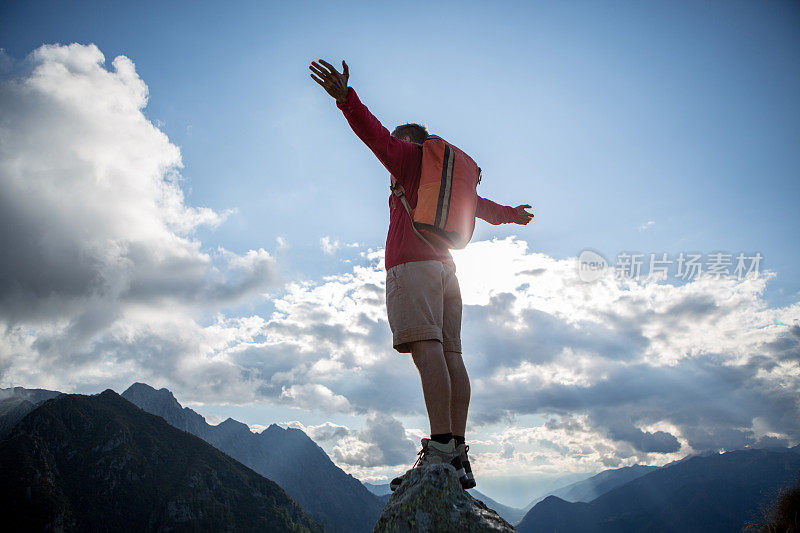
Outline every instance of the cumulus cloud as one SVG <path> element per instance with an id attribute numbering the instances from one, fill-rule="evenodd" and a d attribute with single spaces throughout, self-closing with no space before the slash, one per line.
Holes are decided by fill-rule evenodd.
<path id="1" fill-rule="evenodd" d="M 798 304 L 777 309 L 766 306 L 762 296 L 770 275 L 743 280 L 702 278 L 680 286 L 652 279 L 641 283 L 616 281 L 611 275 L 589 285 L 579 281 L 572 265 L 538 254 L 523 253 L 524 243 L 510 240 L 478 243 L 464 254 L 466 268 L 459 267 L 469 304 L 464 313 L 465 356 L 473 377 L 472 420 L 486 423 L 528 415 L 584 416 L 584 426 L 589 432 L 585 441 L 594 451 L 587 455 L 606 465 L 677 458 L 676 453 L 755 446 L 776 437 L 796 443 L 800 438 L 797 395 L 800 390 L 800 370 L 796 364 Z M 488 283 L 477 275 L 481 270 L 497 272 L 504 281 Z M 598 442 L 614 451 L 611 456 L 601 452 Z"/>
<path id="2" fill-rule="evenodd" d="M 407 437 L 406 432 L 401 422 L 390 415 L 374 413 L 366 420 L 365 428 L 342 439 L 333 449 L 333 456 L 336 461 L 348 465 L 367 467 L 386 466 L 393 466 L 407 463 L 415 454 L 417 450 L 413 441 Z"/>
<path id="3" fill-rule="evenodd" d="M 339 411 L 346 412 L 351 410 L 350 404 L 344 396 L 333 393 L 330 389 L 323 385 L 315 383 L 307 383 L 300 385 L 292 385 L 287 387 L 283 387 L 279 399 L 284 400 L 292 406 L 310 410 L 320 410 L 324 412 L 335 412 Z"/>
<path id="4" fill-rule="evenodd" d="M 181 352 L 202 343 L 213 331 L 202 334 L 199 339 L 181 338 L 203 329 L 193 321 L 187 324 L 181 314 L 246 300 L 274 283 L 274 259 L 261 248 L 239 256 L 223 249 L 207 251 L 193 235 L 200 226 L 215 227 L 222 223 L 230 211 L 219 213 L 208 208 L 187 206 L 180 184 L 181 151 L 143 114 L 149 91 L 129 58 L 119 55 L 107 68 L 104 56 L 95 45 L 43 45 L 0 78 L 0 235 L 4 259 L 0 266 L 0 317 L 5 370 L 13 357 L 30 366 L 52 367 L 55 372 L 117 361 L 149 360 L 178 370 L 182 365 Z M 130 360 L 125 351 L 137 352 Z"/>
<path id="5" fill-rule="evenodd" d="M 346 436 L 350 435 L 351 431 L 347 426 L 336 424 L 330 422 L 326 422 L 322 424 L 305 428 L 305 430 L 312 439 L 318 442 L 338 441 Z"/>
<path id="6" fill-rule="evenodd" d="M 670 453 L 678 451 L 681 445 L 676 437 L 668 432 L 662 431 L 648 432 L 636 427 L 618 413 L 599 410 L 591 414 L 597 426 L 603 428 L 607 435 L 614 440 L 630 443 L 633 448 L 643 453 Z"/>
<path id="7" fill-rule="evenodd" d="M 320 239 L 320 244 L 322 249 L 325 254 L 329 255 L 333 255 L 340 246 L 340 242 L 337 240 L 332 240 L 329 236 L 325 236 Z"/>
<path id="8" fill-rule="evenodd" d="M 796 399 L 799 384 L 797 364 L 798 304 L 778 309 L 766 307 L 762 296 L 770 275 L 740 280 L 704 277 L 679 286 L 655 279 L 623 283 L 608 275 L 591 284 L 579 280 L 573 259 L 560 260 L 528 251 L 524 241 L 510 239 L 473 243 L 456 257 L 464 302 L 464 356 L 473 381 L 472 424 L 488 427 L 500 420 L 512 427 L 521 416 L 554 416 L 564 427 L 541 427 L 541 439 L 556 442 L 572 431 L 579 437 L 569 455 L 580 464 L 614 465 L 671 460 L 691 451 L 757 445 L 765 439 L 782 438 L 795 443 L 800 437 Z M 329 389 L 348 398 L 352 406 L 400 415 L 420 414 L 418 378 L 409 362 L 391 351 L 381 295 L 383 273 L 375 262 L 321 282 L 293 285 L 275 305 L 278 310 L 269 323 L 274 346 L 290 346 L 305 357 L 291 372 L 292 379 L 303 381 L 322 380 Z M 555 459 L 554 450 L 523 450 L 510 441 L 511 448 L 500 448 L 492 464 L 515 466 L 528 453 L 533 464 L 567 466 Z M 356 452 L 371 458 L 360 465 L 377 463 L 366 446 L 356 438 L 336 456 L 342 461 L 356 461 Z M 476 453 L 495 453 L 491 447 L 476 445 Z"/>

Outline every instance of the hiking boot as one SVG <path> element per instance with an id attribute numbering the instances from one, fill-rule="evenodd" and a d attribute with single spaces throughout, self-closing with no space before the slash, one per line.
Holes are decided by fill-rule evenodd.
<path id="1" fill-rule="evenodd" d="M 427 465 L 434 464 L 447 463 L 454 467 L 458 476 L 462 486 L 466 483 L 466 475 L 461 463 L 461 455 L 456 449 L 455 440 L 451 439 L 447 444 L 442 444 L 427 438 L 422 438 L 422 448 L 418 453 L 418 457 L 411 469 Z M 395 491 L 399 487 L 403 480 L 405 474 L 393 479 L 390 484 L 391 491 Z"/>
<path id="2" fill-rule="evenodd" d="M 464 480 L 461 484 L 464 490 L 475 487 L 476 485 L 467 454 L 469 446 L 465 444 L 457 444 L 456 449 L 460 456 L 461 463 L 465 473 Z"/>

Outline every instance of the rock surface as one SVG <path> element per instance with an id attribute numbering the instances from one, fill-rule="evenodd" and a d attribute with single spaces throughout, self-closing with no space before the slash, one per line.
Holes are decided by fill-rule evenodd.
<path id="1" fill-rule="evenodd" d="M 395 492 L 384 509 L 374 529 L 374 533 L 429 532 L 514 532 L 514 528 L 494 511 L 468 494 L 461 487 L 454 469 L 448 465 L 439 464 L 421 467 L 410 471 L 399 488 Z"/>

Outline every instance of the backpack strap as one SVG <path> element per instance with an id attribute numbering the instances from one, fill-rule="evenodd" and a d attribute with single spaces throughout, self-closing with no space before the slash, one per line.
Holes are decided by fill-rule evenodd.
<path id="1" fill-rule="evenodd" d="M 430 247 L 432 251 L 437 252 L 437 249 L 418 231 L 414 225 L 411 209 L 402 186 L 392 175 L 390 189 L 394 195 L 398 197 L 411 219 L 411 226 L 416 236 L 426 243 Z"/>

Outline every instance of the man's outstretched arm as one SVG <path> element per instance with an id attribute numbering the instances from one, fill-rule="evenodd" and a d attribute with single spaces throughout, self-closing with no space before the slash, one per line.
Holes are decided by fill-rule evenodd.
<path id="1" fill-rule="evenodd" d="M 342 61 L 343 71 L 341 75 L 337 70 L 321 58 L 318 63 L 313 61 L 309 68 L 312 72 L 311 77 L 324 88 L 329 95 L 336 99 L 337 107 L 341 110 L 354 132 L 372 151 L 391 174 L 400 180 L 404 158 L 421 158 L 421 150 L 419 146 L 395 138 L 361 102 L 352 87 L 348 87 L 349 69 L 346 63 Z"/>
<path id="2" fill-rule="evenodd" d="M 514 223 L 522 225 L 527 225 L 534 216 L 525 210 L 532 207 L 526 204 L 515 207 L 503 206 L 479 196 L 476 211 L 476 217 L 480 218 L 494 225 L 506 223 Z"/>

